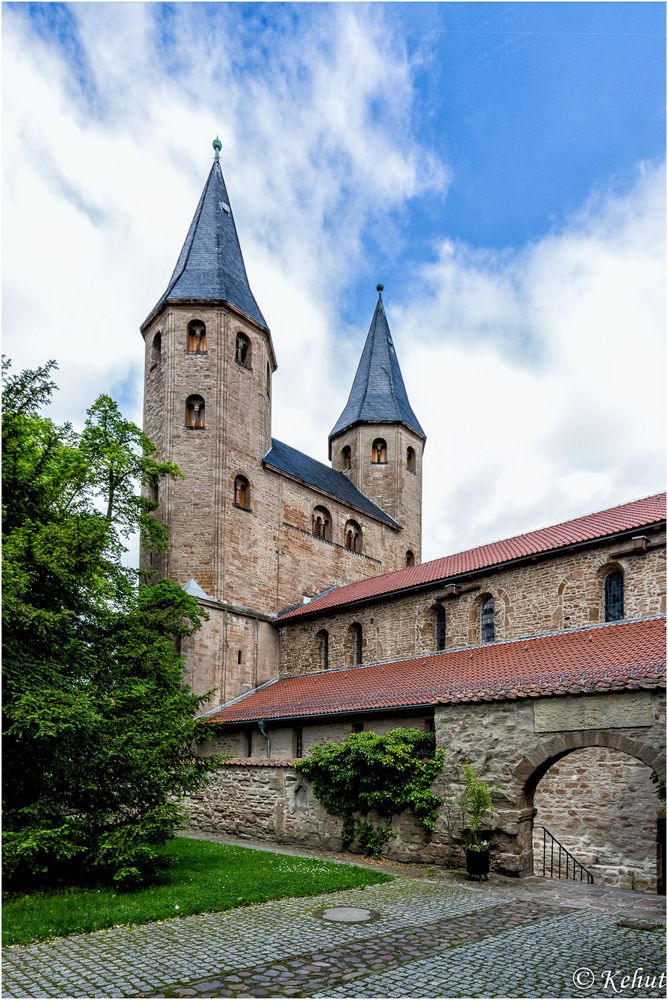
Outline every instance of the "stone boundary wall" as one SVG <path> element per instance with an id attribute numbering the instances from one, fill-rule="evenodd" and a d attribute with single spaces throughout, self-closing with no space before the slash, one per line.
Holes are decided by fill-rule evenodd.
<path id="1" fill-rule="evenodd" d="M 411 812 L 392 818 L 393 835 L 383 853 L 392 860 L 464 867 L 465 825 L 457 803 L 462 790 L 461 763 L 468 761 L 493 790 L 494 812 L 479 833 L 492 842 L 491 869 L 506 875 L 523 876 L 532 874 L 534 866 L 533 828 L 536 798 L 540 804 L 541 781 L 555 764 L 562 770 L 551 777 L 553 815 L 549 827 L 557 836 L 569 816 L 568 782 L 553 781 L 578 766 L 577 752 L 587 748 L 604 749 L 626 762 L 614 779 L 607 765 L 587 769 L 591 800 L 601 802 L 607 815 L 596 821 L 624 828 L 627 846 L 634 832 L 629 818 L 653 806 L 645 788 L 638 788 L 636 760 L 648 770 L 665 776 L 665 692 L 658 689 L 487 703 L 468 703 L 437 706 L 435 714 L 436 743 L 446 751 L 445 764 L 432 789 L 444 799 L 434 832 L 424 832 Z M 341 820 L 327 815 L 307 782 L 294 768 L 291 760 L 244 759 L 230 760 L 212 777 L 206 790 L 188 799 L 191 825 L 203 831 L 335 851 L 341 850 Z M 619 878 L 634 867 L 625 856 L 626 846 L 620 845 L 615 863 Z M 573 819 L 579 837 L 587 837 L 588 817 L 576 809 Z M 645 869 L 629 887 L 651 888 L 651 877 Z M 615 784 L 618 805 L 611 804 L 608 786 Z"/>
<path id="2" fill-rule="evenodd" d="M 187 799 L 190 827 L 204 832 L 230 835 L 242 839 L 266 841 L 331 851 L 341 851 L 342 820 L 330 816 L 318 801 L 308 781 L 291 766 L 292 762 L 283 760 L 233 760 L 227 762 L 212 778 L 204 792 L 196 793 Z M 446 826 L 439 821 L 439 829 L 430 837 L 409 813 L 392 818 L 393 836 L 386 846 L 383 856 L 402 862 L 463 863 L 463 854 L 460 849 L 458 860 L 442 837 Z M 357 853 L 354 843 L 351 852 Z"/>

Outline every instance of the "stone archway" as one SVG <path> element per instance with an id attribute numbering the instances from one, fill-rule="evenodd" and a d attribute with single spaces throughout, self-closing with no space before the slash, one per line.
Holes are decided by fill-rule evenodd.
<path id="1" fill-rule="evenodd" d="M 531 850 L 532 870 L 541 875 L 542 850 L 537 833 L 538 826 L 547 828 L 592 873 L 597 883 L 645 891 L 657 891 L 657 816 L 660 804 L 650 780 L 651 773 L 664 777 L 664 758 L 654 748 L 617 732 L 590 731 L 564 734 L 547 741 L 520 762 L 515 774 L 522 783 L 525 814 L 530 822 L 524 838 L 525 851 Z"/>

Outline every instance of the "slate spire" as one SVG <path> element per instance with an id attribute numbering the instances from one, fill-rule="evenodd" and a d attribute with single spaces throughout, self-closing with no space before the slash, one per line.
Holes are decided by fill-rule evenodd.
<path id="1" fill-rule="evenodd" d="M 216 302 L 225 303 L 239 310 L 263 328 L 269 329 L 250 288 L 228 195 L 219 160 L 221 144 L 218 138 L 213 143 L 215 157 L 203 191 L 174 270 L 166 290 L 146 321 L 144 326 L 153 318 L 166 302 Z"/>
<path id="2" fill-rule="evenodd" d="M 347 404 L 329 436 L 330 440 L 344 431 L 360 423 L 401 423 L 424 439 L 425 434 L 410 405 L 392 339 L 382 300 L 383 284 L 378 284 L 378 300 Z"/>

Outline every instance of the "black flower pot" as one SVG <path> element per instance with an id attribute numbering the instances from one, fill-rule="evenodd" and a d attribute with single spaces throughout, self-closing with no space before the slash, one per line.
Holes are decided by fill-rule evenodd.
<path id="1" fill-rule="evenodd" d="M 489 849 L 484 851 L 476 851 L 466 848 L 466 868 L 469 879 L 477 878 L 479 881 L 488 878 L 490 857 L 490 853 Z"/>

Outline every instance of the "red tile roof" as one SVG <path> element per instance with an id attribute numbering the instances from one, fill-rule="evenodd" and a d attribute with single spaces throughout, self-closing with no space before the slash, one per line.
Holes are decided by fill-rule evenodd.
<path id="1" fill-rule="evenodd" d="M 488 544 L 388 574 L 369 578 L 346 586 L 336 588 L 309 602 L 287 611 L 277 617 L 278 623 L 371 598 L 463 575 L 504 563 L 625 532 L 664 521 L 666 517 L 666 492 L 504 540 Z"/>
<path id="2" fill-rule="evenodd" d="M 665 668 L 665 615 L 648 618 L 438 653 L 399 661 L 323 672 L 278 680 L 224 707 L 205 721 L 224 723 L 304 717 L 462 702 L 477 702 L 662 686 Z"/>

